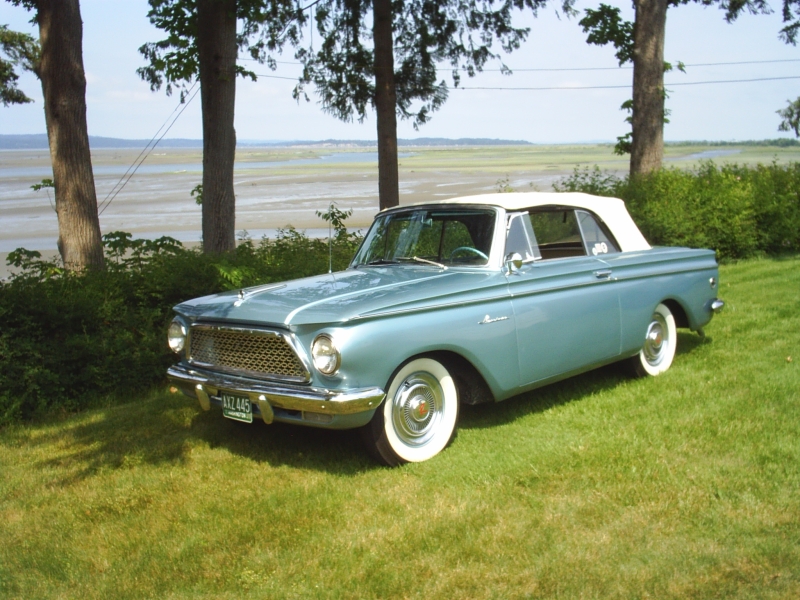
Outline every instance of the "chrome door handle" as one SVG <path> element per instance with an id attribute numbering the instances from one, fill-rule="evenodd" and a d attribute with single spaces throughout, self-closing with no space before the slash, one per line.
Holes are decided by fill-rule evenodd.
<path id="1" fill-rule="evenodd" d="M 599 279 L 607 279 L 611 277 L 612 271 L 609 269 L 605 270 L 599 270 L 594 272 L 595 277 Z"/>

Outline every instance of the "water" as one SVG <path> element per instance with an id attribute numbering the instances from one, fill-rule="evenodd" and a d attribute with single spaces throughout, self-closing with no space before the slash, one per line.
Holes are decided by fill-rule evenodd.
<path id="1" fill-rule="evenodd" d="M 674 157 L 669 158 L 668 160 L 703 160 L 738 154 L 742 151 L 739 149 L 727 149 L 721 150 L 708 150 L 686 156 Z"/>

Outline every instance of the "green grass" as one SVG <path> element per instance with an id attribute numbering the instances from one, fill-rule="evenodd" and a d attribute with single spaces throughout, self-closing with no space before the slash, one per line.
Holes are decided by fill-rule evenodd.
<path id="1" fill-rule="evenodd" d="M 0 435 L 0 598 L 798 598 L 800 594 L 800 358 L 797 347 L 800 318 L 800 257 L 748 261 L 722 266 L 720 295 L 728 306 L 706 329 L 707 339 L 683 331 L 674 368 L 659 378 L 632 380 L 612 366 L 492 406 L 464 407 L 459 435 L 449 449 L 429 462 L 392 469 L 378 467 L 366 457 L 355 432 L 330 432 L 286 426 L 243 425 L 224 420 L 218 412 L 204 413 L 186 397 L 159 392 L 126 404 L 44 423 L 6 428 Z"/>

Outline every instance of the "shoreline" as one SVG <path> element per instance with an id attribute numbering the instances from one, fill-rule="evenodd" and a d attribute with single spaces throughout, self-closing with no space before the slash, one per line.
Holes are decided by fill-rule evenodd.
<path id="1" fill-rule="evenodd" d="M 309 232 L 327 229 L 327 224 L 315 214 L 334 202 L 342 211 L 354 210 L 347 223 L 350 228 L 366 228 L 378 211 L 377 156 L 373 149 L 244 146 L 237 150 L 234 177 L 237 237 L 245 229 L 253 240 L 290 226 Z M 545 146 L 403 147 L 399 163 L 401 205 L 493 192 L 508 187 L 518 191 L 550 191 L 554 182 L 572 174 L 578 169 L 598 167 L 604 175 L 625 176 L 629 158 L 614 155 L 611 144 Z M 188 244 L 200 242 L 201 210 L 189 192 L 202 181 L 202 149 L 193 148 L 156 148 L 128 182 L 121 177 L 139 155 L 138 149 L 96 149 L 92 151 L 101 232 L 127 231 L 135 238 L 153 238 L 168 235 Z M 34 192 L 30 187 L 51 172 L 48 150 L 8 150 L 0 153 L 0 278 L 7 276 L 6 259 L 8 252 L 20 247 L 54 255 L 59 231 L 51 189 Z M 800 147 L 727 146 L 723 153 L 718 147 L 666 145 L 664 164 L 666 168 L 694 168 L 707 158 L 742 164 L 800 161 Z"/>

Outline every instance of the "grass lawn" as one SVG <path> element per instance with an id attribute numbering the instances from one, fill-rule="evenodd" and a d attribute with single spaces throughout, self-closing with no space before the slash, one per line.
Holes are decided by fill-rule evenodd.
<path id="1" fill-rule="evenodd" d="M 632 380 L 612 366 L 492 406 L 464 407 L 459 436 L 448 450 L 429 462 L 390 469 L 376 466 L 366 455 L 355 432 L 330 432 L 279 425 L 242 425 L 223 419 L 218 411 L 203 414 L 192 400 L 160 391 L 124 405 L 0 431 L 0 598 L 28 598 L 800 598 L 800 257 L 750 261 L 722 266 L 720 294 L 728 306 L 706 329 L 707 339 L 682 331 L 674 368 L 659 378 Z"/>

